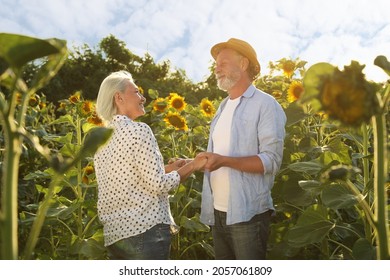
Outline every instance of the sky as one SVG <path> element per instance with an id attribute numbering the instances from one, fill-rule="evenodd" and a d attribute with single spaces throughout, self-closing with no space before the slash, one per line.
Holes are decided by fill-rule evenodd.
<path id="1" fill-rule="evenodd" d="M 282 58 L 300 59 L 308 62 L 307 67 L 319 62 L 328 62 L 342 69 L 353 60 L 366 65 L 364 71 L 368 79 L 378 82 L 386 81 L 388 77 L 382 70 L 372 63 L 377 55 L 385 55 L 390 61 L 390 1 L 386 0 L 204 0 L 10 0 L 0 0 L 0 32 L 21 34 L 45 39 L 54 37 L 66 40 L 69 48 L 85 44 L 95 49 L 101 40 L 111 34 L 125 43 L 127 48 L 136 55 L 143 56 L 148 53 L 153 57 L 156 63 L 169 60 L 173 69 L 182 69 L 194 83 L 201 82 L 209 76 L 212 60 L 210 49 L 214 44 L 225 41 L 232 37 L 242 39 L 250 43 L 255 49 L 262 68 L 262 74 L 268 74 L 268 62 L 275 62 Z"/>

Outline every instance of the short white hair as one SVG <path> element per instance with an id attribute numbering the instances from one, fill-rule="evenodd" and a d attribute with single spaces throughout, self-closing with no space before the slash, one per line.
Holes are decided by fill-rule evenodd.
<path id="1" fill-rule="evenodd" d="M 129 72 L 125 71 L 118 71 L 112 73 L 103 80 L 100 86 L 97 98 L 96 105 L 96 112 L 99 117 L 106 123 L 112 120 L 113 116 L 117 114 L 117 108 L 114 101 L 114 97 L 115 93 L 119 92 L 123 93 L 126 89 L 129 81 L 134 83 L 132 76 Z"/>

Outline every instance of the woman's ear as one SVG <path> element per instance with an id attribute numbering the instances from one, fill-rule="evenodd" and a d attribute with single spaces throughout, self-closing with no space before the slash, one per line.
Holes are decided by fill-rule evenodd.
<path id="1" fill-rule="evenodd" d="M 116 92 L 114 95 L 114 100 L 116 105 L 120 104 L 121 101 L 122 103 L 122 98 L 119 92 Z"/>

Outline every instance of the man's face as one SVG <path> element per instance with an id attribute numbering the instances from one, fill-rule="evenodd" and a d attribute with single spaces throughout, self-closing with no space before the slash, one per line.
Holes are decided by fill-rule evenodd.
<path id="1" fill-rule="evenodd" d="M 215 77 L 216 75 L 217 83 L 218 87 L 223 90 L 228 91 L 240 80 L 242 74 L 242 70 L 240 66 L 240 62 L 242 58 L 237 52 L 231 49 L 224 49 L 219 52 L 216 60 Z"/>

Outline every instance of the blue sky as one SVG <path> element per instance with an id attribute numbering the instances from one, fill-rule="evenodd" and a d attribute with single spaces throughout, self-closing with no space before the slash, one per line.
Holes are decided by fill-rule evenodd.
<path id="1" fill-rule="evenodd" d="M 91 47 L 96 47 L 100 40 L 110 34 L 123 41 L 133 53 L 142 56 L 147 52 L 158 62 L 169 59 L 173 68 L 179 68 L 185 70 L 189 78 L 195 82 L 203 81 L 208 75 L 212 59 L 209 50 L 216 43 L 235 37 L 247 40 L 257 51 L 263 74 L 267 73 L 267 66 L 270 61 L 276 61 L 284 57 L 297 58 L 308 61 L 309 65 L 324 61 L 329 62 L 341 68 L 354 60 L 366 65 L 365 72 L 368 78 L 379 82 L 388 79 L 382 70 L 372 64 L 377 55 L 385 55 L 390 59 L 390 1 L 386 0 L 223 0 L 43 0 L 0 0 L 0 32 L 16 33 L 43 38 L 55 37 L 67 40 L 69 47 L 86 43 Z"/>

